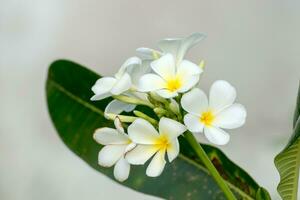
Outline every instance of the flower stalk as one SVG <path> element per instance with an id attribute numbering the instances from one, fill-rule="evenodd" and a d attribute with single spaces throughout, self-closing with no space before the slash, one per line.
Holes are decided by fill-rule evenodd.
<path id="1" fill-rule="evenodd" d="M 147 106 L 151 108 L 155 108 L 154 107 L 150 102 L 144 101 L 140 99 L 136 98 L 123 95 L 113 95 L 115 96 L 111 96 L 115 99 L 125 103 L 137 105 L 143 105 Z"/>
<path id="2" fill-rule="evenodd" d="M 144 119 L 152 124 L 156 126 L 158 125 L 158 122 L 154 119 L 150 117 L 144 113 L 137 110 L 134 110 L 133 113 L 138 117 Z"/>
<path id="3" fill-rule="evenodd" d="M 137 119 L 139 118 L 137 117 L 131 116 L 121 115 L 110 113 L 108 113 L 104 116 L 108 119 L 113 121 L 117 118 L 119 118 L 120 121 L 124 123 L 131 123 Z"/>
<path id="4" fill-rule="evenodd" d="M 204 150 L 201 146 L 197 141 L 191 132 L 187 131 L 184 135 L 186 139 L 189 143 L 197 155 L 202 161 L 206 167 L 209 171 L 211 175 L 214 179 L 228 200 L 236 200 L 235 196 L 234 195 L 225 182 L 223 178 L 222 178 L 217 170 L 212 163 Z"/>

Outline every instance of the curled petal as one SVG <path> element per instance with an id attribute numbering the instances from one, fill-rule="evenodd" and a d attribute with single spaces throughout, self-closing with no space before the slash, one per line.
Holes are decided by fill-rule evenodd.
<path id="1" fill-rule="evenodd" d="M 130 58 L 126 60 L 122 66 L 121 66 L 119 70 L 115 75 L 115 76 L 117 79 L 121 79 L 121 78 L 126 72 L 130 73 L 130 70 L 131 72 L 132 68 L 134 68 L 139 67 L 137 66 L 141 65 L 142 61 L 141 62 L 140 58 L 136 57 L 130 57 Z"/>
<path id="2" fill-rule="evenodd" d="M 206 37 L 206 35 L 202 33 L 194 33 L 189 36 L 183 39 L 181 43 L 180 47 L 177 53 L 177 63 L 181 62 L 181 61 L 184 57 L 188 50 L 198 43 Z"/>
<path id="3" fill-rule="evenodd" d="M 150 62 L 152 62 L 148 60 L 144 60 L 139 66 L 135 67 L 134 66 L 130 72 L 131 78 L 132 83 L 134 87 L 138 87 L 138 85 L 139 81 L 142 76 L 151 72 Z"/>
<path id="4" fill-rule="evenodd" d="M 130 90 L 131 84 L 131 79 L 128 73 L 125 73 L 119 80 L 118 79 L 116 83 L 111 90 L 111 93 L 115 95 L 118 95 L 128 90 L 129 88 Z"/>
<path id="5" fill-rule="evenodd" d="M 162 55 L 162 53 L 156 50 L 148 48 L 142 47 L 137 49 L 136 50 L 136 51 L 139 57 L 143 58 L 141 59 L 152 60 L 157 59 L 161 57 Z"/>
<path id="6" fill-rule="evenodd" d="M 105 117 L 108 114 L 112 113 L 115 114 L 119 114 L 123 112 L 123 111 L 127 112 L 131 112 L 136 106 L 137 105 L 129 104 L 116 100 L 114 100 L 110 102 L 106 107 L 104 113 Z"/>
<path id="7" fill-rule="evenodd" d="M 182 40 L 182 38 L 168 38 L 164 39 L 158 42 L 158 46 L 165 54 L 168 53 L 172 54 L 175 58 L 176 60 L 177 56 L 177 53 L 180 47 Z"/>
<path id="8" fill-rule="evenodd" d="M 95 95 L 90 99 L 94 101 L 96 100 L 100 100 L 105 98 L 109 96 L 110 96 L 110 91 L 113 87 L 115 84 L 117 80 L 115 78 L 111 77 L 105 77 L 98 79 L 92 88 L 92 92 L 93 91 Z"/>

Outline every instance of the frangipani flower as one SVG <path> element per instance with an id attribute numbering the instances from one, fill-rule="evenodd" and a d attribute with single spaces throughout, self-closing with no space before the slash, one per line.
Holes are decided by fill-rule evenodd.
<path id="1" fill-rule="evenodd" d="M 237 128 L 241 126 L 245 123 L 246 115 L 246 111 L 244 107 L 240 104 L 234 103 L 236 96 L 236 92 L 235 88 L 225 81 L 220 80 L 215 82 L 211 87 L 209 97 L 209 102 L 207 97 L 203 91 L 197 88 L 196 88 L 185 94 L 183 96 L 181 100 L 181 104 L 184 110 L 188 112 L 184 117 L 184 122 L 187 127 L 190 131 L 194 133 L 199 132 L 203 132 L 208 140 L 213 143 L 219 145 L 223 145 L 228 143 L 230 137 L 228 133 L 221 129 L 232 129 Z"/>
<path id="2" fill-rule="evenodd" d="M 180 123 L 171 119 L 167 118 L 161 118 L 159 122 L 159 134 L 156 130 L 149 122 L 143 119 L 138 119 L 133 122 L 128 128 L 128 132 L 129 136 L 133 142 L 137 144 L 137 146 L 126 154 L 126 158 L 129 163 L 137 165 L 142 165 L 154 155 L 150 163 L 147 168 L 146 173 L 148 176 L 153 177 L 159 176 L 162 172 L 166 163 L 165 158 L 166 152 L 168 157 L 169 162 L 173 161 L 177 157 L 179 153 L 179 143 L 177 137 L 186 131 L 186 127 Z"/>
<path id="3" fill-rule="evenodd" d="M 137 57 L 132 57 L 125 61 L 125 62 L 121 67 L 114 77 L 105 77 L 98 79 L 94 86 L 92 88 L 93 93 L 94 91 L 94 96 L 90 99 L 94 101 L 103 99 L 108 97 L 112 95 L 119 95 L 124 92 L 128 90 L 132 87 L 132 82 L 131 78 L 130 73 L 133 69 L 141 65 L 141 60 Z"/>
<path id="4" fill-rule="evenodd" d="M 187 60 L 183 60 L 176 66 L 174 55 L 168 53 L 157 60 L 154 61 L 150 64 L 152 69 L 156 74 L 152 73 L 146 74 L 142 76 L 139 82 L 139 86 L 138 88 L 140 92 L 146 92 L 155 91 L 159 95 L 165 98 L 170 98 L 174 97 L 178 95 L 178 93 L 182 93 L 186 92 L 194 86 L 196 85 L 203 70 L 195 64 Z"/>
<path id="5" fill-rule="evenodd" d="M 186 37 L 180 38 L 169 38 L 162 40 L 158 43 L 158 47 L 162 50 L 162 52 L 148 48 L 143 47 L 136 50 L 138 55 L 139 56 L 143 59 L 150 60 L 155 60 L 168 53 L 171 53 L 174 57 L 177 64 L 181 62 L 188 50 L 198 43 L 207 36 L 201 33 L 194 33 Z"/>
<path id="6" fill-rule="evenodd" d="M 135 145 L 129 138 L 127 134 L 126 135 L 122 126 L 119 119 L 115 117 L 115 121 L 114 121 L 116 129 L 108 128 L 107 127 L 98 129 L 95 132 L 93 137 L 99 144 L 105 145 L 100 151 L 98 155 L 98 162 L 100 166 L 106 167 L 110 167 L 115 165 L 114 170 L 114 174 L 115 178 L 119 181 L 123 181 L 127 179 L 129 175 L 130 171 L 130 164 L 126 161 L 124 157 L 125 153 L 131 150 Z"/>
<path id="7" fill-rule="evenodd" d="M 128 66 L 126 70 L 128 74 L 130 74 L 131 81 L 131 85 L 130 90 L 124 92 L 122 95 L 135 98 L 144 101 L 149 102 L 147 96 L 147 94 L 143 93 L 137 92 L 137 87 L 140 77 L 146 73 L 149 73 L 150 71 L 149 61 L 142 61 L 139 65 L 137 61 L 136 64 Z M 125 103 L 118 100 L 113 100 L 106 106 L 104 114 L 106 118 L 109 114 L 114 114 L 116 115 L 122 113 L 123 111 L 128 112 L 130 112 L 135 109 L 136 105 L 132 104 Z"/>

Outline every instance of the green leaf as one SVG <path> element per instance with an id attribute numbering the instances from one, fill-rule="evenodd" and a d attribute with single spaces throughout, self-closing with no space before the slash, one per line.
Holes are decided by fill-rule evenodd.
<path id="1" fill-rule="evenodd" d="M 66 60 L 60 60 L 55 62 L 50 66 L 46 86 L 48 106 L 50 115 L 56 129 L 59 135 L 66 145 L 77 155 L 93 168 L 113 179 L 112 168 L 104 168 L 98 165 L 97 156 L 102 146 L 96 143 L 92 137 L 94 130 L 100 127 L 113 127 L 112 121 L 107 121 L 103 116 L 103 111 L 110 99 L 94 102 L 89 100 L 92 95 L 91 87 L 100 76 L 77 64 Z M 195 155 L 184 138 L 180 137 L 180 144 L 181 151 L 179 157 L 174 161 L 166 166 L 166 168 L 161 176 L 156 178 L 150 178 L 145 175 L 145 166 L 134 166 L 132 167 L 129 179 L 122 183 L 124 185 L 138 191 L 163 198 L 168 199 L 204 199 L 208 200 L 213 199 L 220 200 L 225 199 L 223 194 L 199 159 Z M 243 170 L 231 161 L 217 148 L 207 145 L 203 145 L 206 152 L 222 176 L 236 195 L 238 199 L 246 199 L 251 200 L 256 199 L 258 193 L 260 194 L 260 186 Z"/>
<path id="2" fill-rule="evenodd" d="M 271 198 L 268 192 L 263 188 L 259 188 L 256 194 L 256 200 L 271 200 Z"/>
<path id="3" fill-rule="evenodd" d="M 299 115 L 300 111 L 300 86 L 299 88 L 297 103 L 295 111 L 294 120 L 294 129 L 293 134 L 289 141 L 287 145 L 275 158 L 275 164 L 279 172 L 280 176 L 280 182 L 277 188 L 278 191 L 283 200 L 297 200 L 298 186 L 299 173 L 300 159 L 300 119 Z"/>

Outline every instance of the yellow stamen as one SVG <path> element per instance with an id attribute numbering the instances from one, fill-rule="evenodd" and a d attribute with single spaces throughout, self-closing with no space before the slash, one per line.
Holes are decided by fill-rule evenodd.
<path id="1" fill-rule="evenodd" d="M 155 141 L 155 147 L 160 150 L 164 149 L 168 149 L 169 148 L 171 144 L 170 145 L 169 140 L 167 136 L 163 134 L 161 134 L 159 138 Z"/>
<path id="2" fill-rule="evenodd" d="M 181 80 L 177 77 L 173 79 L 169 79 L 167 82 L 166 88 L 170 91 L 173 92 L 179 89 L 182 85 L 182 84 Z"/>
<path id="3" fill-rule="evenodd" d="M 200 115 L 200 120 L 203 124 L 207 126 L 211 126 L 211 125 L 213 122 L 215 118 L 215 117 L 212 111 L 206 111 L 208 112 L 203 112 L 201 116 Z"/>

